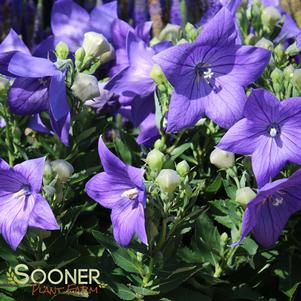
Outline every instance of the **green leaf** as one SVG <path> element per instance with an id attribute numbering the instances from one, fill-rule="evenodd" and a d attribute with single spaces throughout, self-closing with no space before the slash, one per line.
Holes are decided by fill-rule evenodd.
<path id="1" fill-rule="evenodd" d="M 148 289 L 135 286 L 131 286 L 132 290 L 136 293 L 143 296 L 150 296 L 157 295 L 161 292 L 157 291 L 156 291 Z"/>
<path id="2" fill-rule="evenodd" d="M 109 237 L 102 233 L 98 231 L 94 230 L 92 230 L 92 234 L 95 239 L 101 244 L 101 246 L 105 247 L 105 248 L 110 250 L 113 249 L 113 250 L 118 248 L 117 244 L 116 244 L 112 238 L 113 237 Z"/>
<path id="3" fill-rule="evenodd" d="M 211 184 L 207 187 L 206 192 L 211 192 L 209 193 L 216 192 L 220 189 L 220 188 L 222 184 L 222 178 L 219 174 Z"/>
<path id="4" fill-rule="evenodd" d="M 132 156 L 130 151 L 125 143 L 119 138 L 115 138 L 114 141 L 115 147 L 119 155 L 125 163 L 130 164 L 132 163 Z"/>
<path id="5" fill-rule="evenodd" d="M 125 285 L 121 283 L 116 283 L 115 281 L 114 286 L 115 287 L 111 287 L 112 291 L 122 300 L 134 300 L 136 298 L 136 294 L 132 291 Z"/>
<path id="6" fill-rule="evenodd" d="M 110 252 L 113 259 L 116 264 L 120 267 L 127 272 L 132 273 L 138 274 L 142 274 L 143 272 L 141 268 L 140 263 L 137 259 L 134 252 L 129 249 L 121 248 L 119 250 L 113 251 Z"/>

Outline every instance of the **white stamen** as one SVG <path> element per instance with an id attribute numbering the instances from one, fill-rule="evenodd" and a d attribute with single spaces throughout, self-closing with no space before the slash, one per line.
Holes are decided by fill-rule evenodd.
<path id="1" fill-rule="evenodd" d="M 273 127 L 270 129 L 270 135 L 271 137 L 275 137 L 278 133 L 277 129 Z"/>
<path id="2" fill-rule="evenodd" d="M 273 207 L 274 206 L 276 206 L 277 207 L 282 204 L 284 199 L 282 197 L 278 197 L 272 200 Z"/>
<path id="3" fill-rule="evenodd" d="M 121 197 L 125 197 L 131 199 L 131 200 L 135 199 L 138 195 L 139 192 L 137 188 L 133 188 L 128 190 L 127 190 L 122 193 Z"/>
<path id="4" fill-rule="evenodd" d="M 18 198 L 28 194 L 28 190 L 27 190 L 23 188 L 23 189 L 20 190 L 13 195 L 17 198 Z"/>
<path id="5" fill-rule="evenodd" d="M 213 77 L 214 73 L 213 73 L 211 68 L 208 68 L 207 71 L 206 71 L 203 73 L 204 77 L 204 79 L 211 79 Z"/>

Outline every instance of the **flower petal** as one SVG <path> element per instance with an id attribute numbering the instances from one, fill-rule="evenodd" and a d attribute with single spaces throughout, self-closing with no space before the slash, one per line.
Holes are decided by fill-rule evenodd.
<path id="1" fill-rule="evenodd" d="M 30 55 L 18 52 L 13 55 L 10 61 L 8 67 L 8 71 L 12 74 L 22 77 L 28 77 L 37 78 L 51 76 L 55 75 L 58 72 L 54 64 L 50 61 L 46 59 L 34 57 Z"/>
<path id="2" fill-rule="evenodd" d="M 46 157 L 40 157 L 42 158 L 33 159 L 25 161 L 19 164 L 15 165 L 13 169 L 23 175 L 27 180 L 28 184 L 30 184 L 32 189 L 35 193 L 39 193 L 41 189 L 44 171 L 44 166 Z"/>
<path id="3" fill-rule="evenodd" d="M 8 34 L 5 38 L 0 45 L 0 50 L 1 54 L 3 52 L 17 51 L 30 55 L 30 51 L 22 40 L 13 29 L 10 29 L 9 33 Z"/>
<path id="4" fill-rule="evenodd" d="M 122 199 L 112 210 L 111 217 L 113 228 L 113 232 L 115 240 L 122 246 L 127 246 L 130 242 L 135 232 L 138 234 L 142 242 L 146 244 L 147 240 L 145 230 L 145 224 L 144 215 L 141 214 L 145 212 L 144 211 L 142 204 L 126 199 Z"/>
<path id="5" fill-rule="evenodd" d="M 230 46 L 235 45 L 235 41 L 237 36 L 237 33 L 235 24 L 234 19 L 230 11 L 226 8 L 222 8 L 204 27 L 200 34 L 195 41 L 203 45 L 209 45 L 213 47 L 218 46 Z"/>
<path id="6" fill-rule="evenodd" d="M 8 103 L 10 111 L 15 114 L 22 115 L 29 115 L 37 113 L 48 110 L 48 85 L 46 79 L 46 84 L 39 79 L 35 78 L 16 78 L 9 92 L 8 99 Z"/>
<path id="7" fill-rule="evenodd" d="M 29 226 L 32 227 L 48 230 L 56 230 L 60 229 L 60 226 L 59 226 L 53 213 L 51 208 L 48 203 L 42 196 L 43 195 L 37 194 L 39 195 L 35 195 L 35 204 L 29 218 Z"/>

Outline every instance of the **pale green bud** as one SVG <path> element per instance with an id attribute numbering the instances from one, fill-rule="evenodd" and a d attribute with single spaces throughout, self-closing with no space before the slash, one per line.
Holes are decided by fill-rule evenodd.
<path id="1" fill-rule="evenodd" d="M 249 187 L 243 187 L 245 188 L 241 188 L 236 191 L 236 202 L 237 202 L 243 205 L 247 205 L 249 201 L 253 200 L 256 196 L 256 193 Z"/>
<path id="2" fill-rule="evenodd" d="M 98 82 L 95 76 L 83 73 L 78 73 L 76 76 L 71 88 L 72 93 L 79 99 L 82 101 L 90 100 L 99 96 L 100 96 L 99 85 L 98 87 Z"/>
<path id="3" fill-rule="evenodd" d="M 171 24 L 167 24 L 161 32 L 159 36 L 159 39 L 162 40 L 168 40 L 173 42 L 174 43 L 175 43 L 180 39 L 182 35 L 182 31 L 180 26 L 179 25 Z"/>
<path id="4" fill-rule="evenodd" d="M 301 69 L 295 69 L 293 73 L 292 81 L 294 86 L 295 86 L 298 91 L 301 91 Z"/>
<path id="5" fill-rule="evenodd" d="M 269 40 L 265 38 L 261 38 L 255 45 L 257 47 L 264 48 L 270 50 L 272 50 L 274 46 L 273 44 L 274 43 Z"/>
<path id="6" fill-rule="evenodd" d="M 278 44 L 274 49 L 274 53 L 278 60 L 281 61 L 283 59 L 285 52 L 284 46 L 282 44 Z"/>
<path id="7" fill-rule="evenodd" d="M 272 71 L 271 76 L 272 81 L 279 82 L 279 83 L 282 82 L 282 81 L 284 77 L 283 71 L 279 70 L 281 69 L 276 68 Z"/>
<path id="8" fill-rule="evenodd" d="M 9 80 L 6 78 L 2 76 L 0 76 L 0 94 L 5 93 L 6 93 L 9 88 L 10 84 Z"/>
<path id="9" fill-rule="evenodd" d="M 112 46 L 103 35 L 95 32 L 88 32 L 84 34 L 84 40 L 82 46 L 85 51 L 86 55 L 95 58 L 99 59 L 102 63 L 105 63 L 113 59 L 114 59 L 114 50 Z"/>
<path id="10" fill-rule="evenodd" d="M 44 186 L 43 187 L 43 188 L 45 191 L 49 196 L 53 196 L 56 192 L 56 191 L 55 187 L 54 187 L 50 185 L 46 185 Z"/>
<path id="11" fill-rule="evenodd" d="M 161 170 L 162 166 L 164 162 L 164 154 L 158 150 L 157 149 L 153 149 L 153 150 L 149 152 L 146 158 L 146 162 L 152 171 L 157 171 Z"/>
<path id="12" fill-rule="evenodd" d="M 48 160 L 46 162 L 45 160 L 44 169 L 44 176 L 47 177 L 51 177 L 53 172 L 51 165 Z"/>
<path id="13" fill-rule="evenodd" d="M 287 66 L 283 71 L 285 80 L 289 82 L 292 80 L 294 73 L 294 67 L 291 65 Z"/>
<path id="14" fill-rule="evenodd" d="M 156 83 L 159 85 L 165 82 L 166 80 L 166 78 L 161 68 L 158 64 L 154 64 L 154 65 L 151 71 L 150 76 L 155 82 Z"/>
<path id="15" fill-rule="evenodd" d="M 165 144 L 164 143 L 162 140 L 163 139 L 159 139 L 157 140 L 156 140 L 154 144 L 154 148 L 158 150 L 163 150 L 165 148 Z"/>
<path id="16" fill-rule="evenodd" d="M 73 166 L 68 162 L 64 160 L 56 160 L 51 162 L 51 166 L 54 172 L 56 172 L 59 178 L 62 182 L 64 182 L 73 174 L 74 170 Z"/>
<path id="17" fill-rule="evenodd" d="M 211 152 L 210 157 L 210 163 L 214 165 L 220 169 L 226 169 L 231 167 L 234 166 L 235 162 L 235 157 L 233 153 L 222 150 L 218 148 L 216 148 Z"/>
<path id="18" fill-rule="evenodd" d="M 198 31 L 193 24 L 189 23 L 188 22 L 185 26 L 185 29 L 186 35 L 189 40 L 194 41 L 198 35 L 199 32 Z"/>
<path id="19" fill-rule="evenodd" d="M 228 234 L 225 232 L 223 232 L 220 237 L 221 241 L 225 243 L 228 239 Z"/>
<path id="20" fill-rule="evenodd" d="M 62 42 L 60 42 L 56 45 L 55 50 L 57 57 L 63 60 L 67 59 L 69 54 L 69 48 L 67 44 L 61 41 Z"/>
<path id="21" fill-rule="evenodd" d="M 81 47 L 77 49 L 75 53 L 75 64 L 77 68 L 80 68 L 82 65 L 85 58 L 85 49 L 84 51 L 83 47 Z"/>
<path id="22" fill-rule="evenodd" d="M 176 170 L 180 176 L 185 177 L 190 171 L 190 167 L 186 160 L 185 160 L 181 161 L 181 162 L 177 164 L 176 169 Z"/>
<path id="23" fill-rule="evenodd" d="M 255 39 L 255 35 L 252 33 L 251 33 L 246 37 L 245 42 L 246 44 L 250 45 L 254 45 L 256 40 Z"/>
<path id="24" fill-rule="evenodd" d="M 169 169 L 162 169 L 156 179 L 156 181 L 160 187 L 161 191 L 165 193 L 171 193 L 175 191 L 180 184 L 181 183 L 181 179 L 177 172 L 175 170 Z"/>
<path id="25" fill-rule="evenodd" d="M 265 7 L 262 12 L 261 18 L 263 25 L 269 29 L 271 31 L 273 31 L 278 22 L 281 20 L 281 15 L 278 10 L 278 9 L 272 6 L 268 6 L 270 7 Z"/>

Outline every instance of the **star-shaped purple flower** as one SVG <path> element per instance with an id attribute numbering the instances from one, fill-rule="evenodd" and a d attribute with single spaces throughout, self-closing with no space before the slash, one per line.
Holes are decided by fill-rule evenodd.
<path id="1" fill-rule="evenodd" d="M 232 15 L 227 9 L 223 7 L 216 16 L 207 23 L 195 42 L 178 45 L 161 52 L 153 57 L 154 61 L 160 65 L 174 89 L 170 104 L 167 121 L 167 131 L 174 132 L 193 125 L 202 117 L 206 115 L 221 127 L 228 128 L 241 118 L 246 98 L 244 88 L 259 77 L 269 61 L 270 51 L 260 48 L 236 45 L 237 32 Z"/>
<path id="2" fill-rule="evenodd" d="M 16 78 L 10 90 L 8 101 L 9 107 L 12 113 L 20 115 L 29 115 L 48 110 L 52 127 L 54 131 L 60 138 L 64 144 L 68 144 L 70 120 L 70 110 L 66 94 L 65 78 L 65 74 L 56 67 L 56 65 L 47 59 L 34 57 L 28 54 L 18 52 L 13 55 L 8 66 L 8 72 Z"/>
<path id="3" fill-rule="evenodd" d="M 15 250 L 21 242 L 27 231 L 28 227 L 34 227 L 47 230 L 56 230 L 60 228 L 47 201 L 43 197 L 40 193 L 43 178 L 45 157 L 26 161 L 11 168 L 4 160 L 0 159 L 0 209 L 1 213 L 0 220 L 0 231 L 3 237 L 10 246 Z"/>
<path id="4" fill-rule="evenodd" d="M 106 208 L 112 209 L 111 216 L 114 238 L 122 246 L 127 246 L 130 242 L 135 233 L 143 243 L 147 245 L 147 237 L 145 227 L 144 209 L 146 202 L 146 194 L 143 179 L 144 170 L 140 169 L 124 164 L 121 160 L 108 150 L 101 137 L 100 137 L 98 146 L 99 154 L 104 170 L 105 171 L 96 175 L 86 184 L 86 191 L 90 197 Z"/>
<path id="5" fill-rule="evenodd" d="M 298 170 L 289 178 L 278 180 L 272 183 L 269 183 L 260 189 L 256 197 L 251 201 L 248 204 L 243 217 L 242 226 L 242 232 L 240 240 L 232 245 L 238 245 L 251 231 L 255 238 L 262 246 L 267 248 L 273 245 L 278 239 L 290 216 L 301 208 L 301 170 Z"/>
<path id="6" fill-rule="evenodd" d="M 239 121 L 232 127 L 228 131 L 221 140 L 218 146 L 219 148 L 239 154 L 252 156 L 252 166 L 259 188 L 268 182 L 270 178 L 277 175 L 288 161 L 301 165 L 301 147 L 298 141 L 301 134 L 301 98 L 291 98 L 281 102 L 271 93 L 263 89 L 253 90 L 246 103 L 244 110 L 244 114 L 245 118 Z"/>

